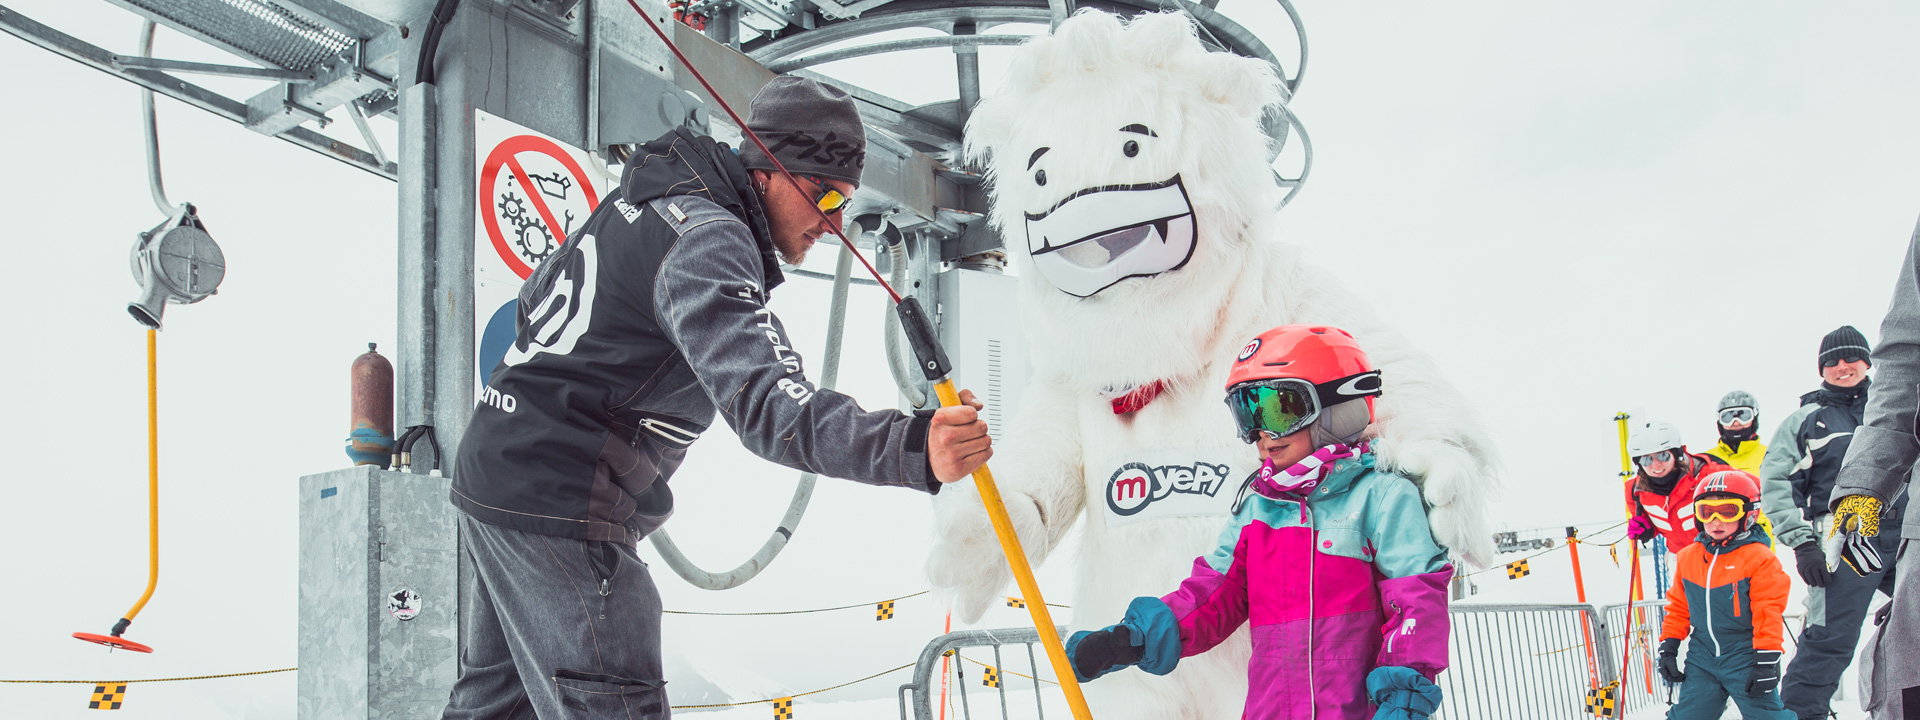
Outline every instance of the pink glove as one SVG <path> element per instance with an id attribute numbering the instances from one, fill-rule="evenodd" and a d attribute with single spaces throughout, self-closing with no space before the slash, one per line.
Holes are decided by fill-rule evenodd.
<path id="1" fill-rule="evenodd" d="M 1639 542 L 1644 542 L 1652 539 L 1659 533 L 1650 520 L 1641 516 L 1633 516 L 1627 524 L 1627 532 L 1630 537 Z"/>

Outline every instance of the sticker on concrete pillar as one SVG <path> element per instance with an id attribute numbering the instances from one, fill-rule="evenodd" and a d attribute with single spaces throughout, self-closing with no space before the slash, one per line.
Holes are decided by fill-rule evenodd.
<path id="1" fill-rule="evenodd" d="M 402 621 L 407 621 L 415 618 L 421 612 L 423 601 L 420 595 L 412 590 L 403 588 L 388 595 L 387 609 L 392 616 Z"/>

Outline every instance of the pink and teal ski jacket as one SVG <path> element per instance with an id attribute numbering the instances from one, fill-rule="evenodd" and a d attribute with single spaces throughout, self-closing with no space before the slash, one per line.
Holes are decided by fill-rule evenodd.
<path id="1" fill-rule="evenodd" d="M 1452 572 L 1446 552 L 1434 542 L 1418 489 L 1408 478 L 1374 468 L 1375 456 L 1363 446 L 1356 451 L 1332 445 L 1285 472 L 1320 475 L 1318 483 L 1288 494 L 1270 482 L 1252 482 L 1213 553 L 1196 559 L 1191 576 L 1176 591 L 1161 598 L 1178 622 L 1182 658 L 1202 653 L 1222 642 L 1243 623 L 1251 623 L 1252 653 L 1244 718 L 1280 720 L 1367 720 L 1375 714 L 1365 691 L 1368 673 L 1377 667 L 1407 666 L 1430 680 L 1447 667 L 1449 622 L 1446 591 Z"/>

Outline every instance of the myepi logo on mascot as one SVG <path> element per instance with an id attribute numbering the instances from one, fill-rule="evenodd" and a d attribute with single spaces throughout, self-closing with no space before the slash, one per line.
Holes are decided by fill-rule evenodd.
<path id="1" fill-rule="evenodd" d="M 1232 493 L 1223 494 L 1219 491 L 1230 483 L 1231 464 L 1190 460 L 1191 452 L 1186 457 L 1169 462 L 1127 461 L 1112 472 L 1106 484 L 1105 496 L 1107 507 L 1115 517 L 1108 519 L 1109 524 L 1124 524 L 1161 516 L 1226 514 Z M 1178 458 L 1182 453 L 1161 454 L 1161 456 Z"/>

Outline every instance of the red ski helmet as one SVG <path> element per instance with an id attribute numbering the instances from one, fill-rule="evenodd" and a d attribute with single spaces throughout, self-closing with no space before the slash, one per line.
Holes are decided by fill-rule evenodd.
<path id="1" fill-rule="evenodd" d="M 1251 340 L 1241 350 L 1230 370 L 1226 399 L 1241 438 L 1250 442 L 1255 429 L 1282 436 L 1303 429 L 1319 418 L 1325 409 L 1356 399 L 1366 400 L 1368 422 L 1373 421 L 1373 398 L 1381 394 L 1380 376 L 1349 332 L 1331 326 L 1295 324 L 1276 327 Z"/>
<path id="2" fill-rule="evenodd" d="M 1701 508 L 1703 504 L 1712 505 L 1717 497 L 1738 497 L 1744 509 L 1741 519 L 1743 529 L 1752 525 L 1760 508 L 1761 496 L 1760 482 L 1752 475 L 1740 470 L 1724 470 L 1707 475 L 1696 485 L 1694 497 L 1691 502 L 1696 519 L 1702 522 L 1717 519 L 1731 521 L 1731 515 L 1716 517 L 1713 508 Z M 1732 501 L 1718 500 L 1721 505 L 1730 505 Z"/>
<path id="3" fill-rule="evenodd" d="M 1752 475 L 1742 470 L 1723 470 L 1709 475 L 1698 483 L 1695 490 L 1695 499 L 1711 494 L 1725 494 L 1738 496 L 1756 505 L 1761 502 L 1761 491 L 1759 481 Z"/>

